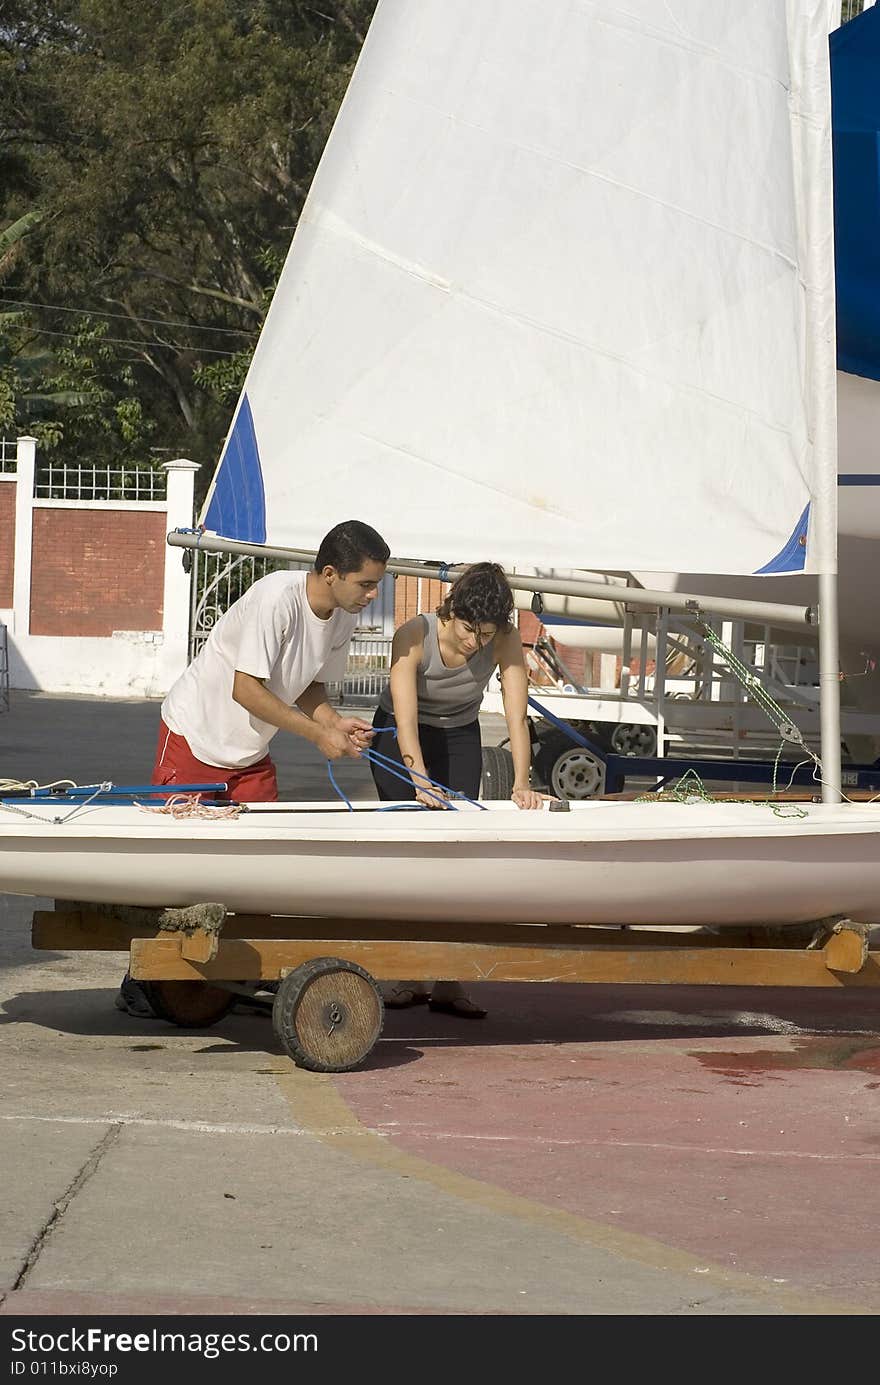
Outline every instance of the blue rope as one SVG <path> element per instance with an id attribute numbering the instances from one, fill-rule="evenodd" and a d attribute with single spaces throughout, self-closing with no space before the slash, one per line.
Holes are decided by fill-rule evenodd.
<path id="1" fill-rule="evenodd" d="M 368 747 L 360 753 L 362 757 L 379 765 L 395 777 L 410 786 L 412 782 L 411 774 L 403 771 L 399 763 L 395 760 Z M 427 775 L 421 775 L 418 771 L 413 771 L 418 777 L 422 778 L 428 783 L 443 790 L 444 794 L 464 797 L 448 787 L 430 779 Z M 376 735 L 388 733 L 397 739 L 397 727 L 392 725 L 377 728 L 373 728 Z M 447 801 L 436 795 L 429 795 L 439 803 Z M 388 808 L 381 808 L 376 811 L 389 811 L 394 809 Z M 416 805 L 426 809 L 428 805 Z"/>
<path id="2" fill-rule="evenodd" d="M 563 732 L 572 740 L 579 745 L 589 750 L 602 760 L 606 760 L 607 752 L 602 747 L 577 732 L 570 724 L 554 715 L 551 711 L 530 694 L 528 698 L 528 704 L 532 707 L 547 721 Z"/>
<path id="3" fill-rule="evenodd" d="M 413 776 L 442 791 L 443 797 L 438 794 L 431 794 L 428 789 L 422 789 L 440 805 L 457 812 L 456 806 L 448 801 L 449 797 L 458 798 L 483 811 L 488 811 L 485 805 L 418 771 L 403 771 L 398 761 L 370 748 L 366 748 L 360 752 L 360 757 L 381 767 L 388 773 L 410 786 L 413 782 Z M 335 791 L 351 812 L 355 811 L 350 799 L 346 796 L 335 778 L 330 760 L 327 765 L 329 779 Z M 389 811 L 421 809 L 429 810 L 427 804 L 392 804 L 375 811 Z M 374 729 L 375 734 L 389 733 L 393 736 L 397 737 L 397 728 L 391 725 Z"/>
<path id="4" fill-rule="evenodd" d="M 361 752 L 361 757 L 381 767 L 388 773 L 411 786 L 413 775 L 436 788 L 440 789 L 446 795 L 464 798 L 467 797 L 414 770 L 408 771 L 401 771 L 398 762 L 391 758 L 370 749 L 366 749 Z M 458 811 L 453 804 L 449 803 L 447 798 L 431 792 L 427 789 L 422 790 L 438 803 L 455 811 Z"/>
<path id="5" fill-rule="evenodd" d="M 327 764 L 328 776 L 333 787 L 337 794 L 347 806 L 350 812 L 354 812 L 353 804 L 345 794 L 337 782 L 333 772 L 331 763 L 328 759 Z"/>

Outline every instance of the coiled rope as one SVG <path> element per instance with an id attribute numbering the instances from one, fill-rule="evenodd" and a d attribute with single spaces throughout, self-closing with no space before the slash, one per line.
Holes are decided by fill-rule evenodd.
<path id="1" fill-rule="evenodd" d="M 186 819 L 199 819 L 214 820 L 233 819 L 239 817 L 243 811 L 242 805 L 234 803 L 226 805 L 213 805 L 202 803 L 202 793 L 171 795 L 162 806 L 151 805 L 141 802 L 136 805 L 144 811 L 156 814 L 168 815 L 177 820 Z"/>

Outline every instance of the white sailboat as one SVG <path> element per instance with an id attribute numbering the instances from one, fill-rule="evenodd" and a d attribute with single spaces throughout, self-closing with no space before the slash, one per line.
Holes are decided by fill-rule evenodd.
<path id="1" fill-rule="evenodd" d="M 506 803 L 448 813 L 325 810 L 293 803 L 220 822 L 151 817 L 134 807 L 84 806 L 72 815 L 31 803 L 28 818 L 0 811 L 0 878 L 8 891 L 129 904 L 175 905 L 220 898 L 233 910 L 408 919 L 417 897 L 421 919 L 635 923 L 792 923 L 837 914 L 880 921 L 880 806 L 836 803 L 834 595 L 836 540 L 835 380 L 828 35 L 834 0 L 603 0 L 419 0 L 382 0 L 304 209 L 205 508 L 203 542 L 313 552 L 323 532 L 351 512 L 378 528 L 397 554 L 455 564 L 492 557 L 510 570 L 697 571 L 726 578 L 759 574 L 772 600 L 774 574 L 815 573 L 822 590 L 827 722 L 824 799 L 785 817 L 768 805 L 586 802 L 565 813 L 522 813 Z"/>

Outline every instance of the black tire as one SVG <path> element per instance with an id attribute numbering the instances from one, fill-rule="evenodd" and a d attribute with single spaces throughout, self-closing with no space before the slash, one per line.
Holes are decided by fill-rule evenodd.
<path id="1" fill-rule="evenodd" d="M 230 1011 L 236 997 L 228 991 L 201 980 L 180 981 L 142 981 L 141 985 L 147 1000 L 157 1017 L 183 1028 L 207 1028 L 218 1022 Z"/>
<path id="2" fill-rule="evenodd" d="M 541 746 L 535 758 L 535 776 L 546 789 L 557 797 L 571 801 L 577 801 L 599 796 L 604 791 L 605 767 L 601 758 L 573 741 L 564 732 L 556 732 L 542 739 Z"/>
<path id="3" fill-rule="evenodd" d="M 510 798 L 514 788 L 514 764 L 511 752 L 503 747 L 490 746 L 482 748 L 481 798 L 489 800 L 502 800 Z"/>
<path id="4" fill-rule="evenodd" d="M 273 1028 L 284 1050 L 297 1066 L 315 1072 L 347 1072 L 361 1064 L 372 1050 L 381 1034 L 384 1021 L 384 1005 L 379 987 L 367 971 L 356 964 L 339 958 L 323 957 L 302 964 L 281 981 L 273 1007 Z"/>

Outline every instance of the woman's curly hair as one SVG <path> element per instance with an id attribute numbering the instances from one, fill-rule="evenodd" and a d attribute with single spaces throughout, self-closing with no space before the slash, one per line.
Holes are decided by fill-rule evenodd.
<path id="1" fill-rule="evenodd" d="M 483 562 L 471 566 L 454 582 L 444 600 L 436 609 L 440 620 L 459 619 L 476 628 L 483 624 L 494 624 L 500 633 L 505 633 L 511 628 L 514 609 L 513 595 L 500 564 Z"/>

